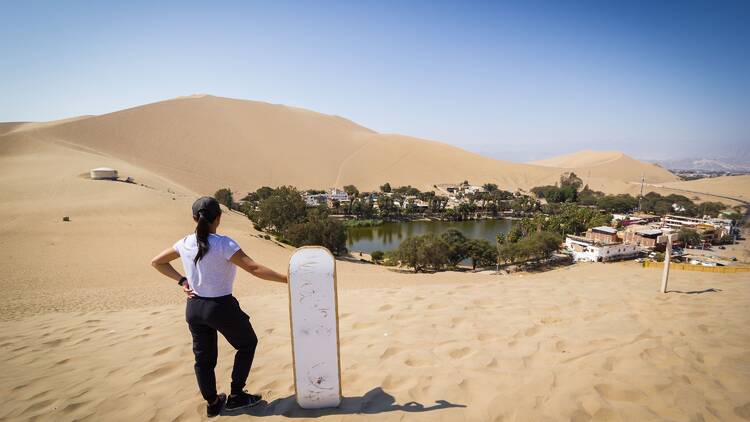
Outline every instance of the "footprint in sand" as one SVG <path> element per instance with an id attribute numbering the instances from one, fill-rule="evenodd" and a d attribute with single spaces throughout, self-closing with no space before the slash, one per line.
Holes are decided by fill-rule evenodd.
<path id="1" fill-rule="evenodd" d="M 486 298 L 482 298 L 471 301 L 474 305 L 483 306 L 489 305 L 496 304 L 496 300 L 492 298 L 484 297 Z"/>
<path id="2" fill-rule="evenodd" d="M 449 352 L 450 357 L 454 359 L 460 359 L 466 356 L 472 351 L 471 348 L 467 347 L 462 347 L 464 348 L 455 349 Z"/>
<path id="3" fill-rule="evenodd" d="M 422 367 L 427 366 L 431 363 L 428 360 L 421 357 L 417 357 L 411 356 L 406 359 L 405 359 L 403 363 L 407 366 L 412 367 Z"/>
<path id="4" fill-rule="evenodd" d="M 593 387 L 599 394 L 599 395 L 608 400 L 630 402 L 635 402 L 642 399 L 646 396 L 639 391 L 633 390 L 620 389 L 608 384 L 598 384 Z"/>
<path id="5" fill-rule="evenodd" d="M 24 413 L 34 412 L 35 411 L 40 410 L 50 405 L 56 401 L 56 399 L 49 399 L 34 403 L 25 409 Z"/>
<path id="6" fill-rule="evenodd" d="M 558 323 L 562 321 L 562 319 L 554 317 L 544 317 L 541 319 L 541 323 L 544 324 L 553 324 Z"/>
<path id="7" fill-rule="evenodd" d="M 524 336 L 529 337 L 533 336 L 539 332 L 539 326 L 537 325 L 535 325 L 529 328 L 524 331 Z"/>
<path id="8" fill-rule="evenodd" d="M 386 359 L 401 352 L 402 349 L 398 347 L 389 347 L 381 354 L 380 358 L 382 359 Z"/>
<path id="9" fill-rule="evenodd" d="M 387 304 L 380 306 L 378 309 L 378 311 L 385 311 L 389 310 L 393 308 L 393 306 L 389 304 Z"/>
<path id="10" fill-rule="evenodd" d="M 734 411 L 737 415 L 746 420 L 750 420 L 750 402 L 748 402 L 743 405 L 738 407 L 735 407 Z"/>
<path id="11" fill-rule="evenodd" d="M 144 382 L 148 382 L 162 377 L 171 373 L 175 372 L 181 364 L 175 363 L 171 363 L 162 366 L 142 376 L 139 381 Z"/>
<path id="12" fill-rule="evenodd" d="M 159 356 L 164 354 L 168 352 L 173 349 L 173 346 L 167 346 L 153 353 L 152 356 Z"/>
<path id="13" fill-rule="evenodd" d="M 53 347 L 57 346 L 61 344 L 63 340 L 61 339 L 58 339 L 54 340 L 42 343 L 45 346 L 49 347 Z"/>

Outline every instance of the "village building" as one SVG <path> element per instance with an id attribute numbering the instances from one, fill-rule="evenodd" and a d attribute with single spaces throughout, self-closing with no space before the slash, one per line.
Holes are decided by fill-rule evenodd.
<path id="1" fill-rule="evenodd" d="M 628 244 L 635 245 L 647 249 L 654 249 L 658 245 L 667 243 L 667 236 L 663 230 L 644 225 L 630 225 L 624 230 L 623 234 L 624 242 Z"/>
<path id="2" fill-rule="evenodd" d="M 611 227 L 603 226 L 599 226 L 588 230 L 586 233 L 585 238 L 592 241 L 596 242 L 605 243 L 615 243 L 619 241 L 617 234 L 617 230 Z"/>
<path id="3" fill-rule="evenodd" d="M 568 235 L 565 242 L 566 249 L 572 253 L 574 261 L 605 262 L 636 257 L 639 253 L 639 248 L 635 245 L 618 242 L 609 243 L 595 241 L 584 237 Z"/>
<path id="4" fill-rule="evenodd" d="M 325 205 L 327 202 L 328 197 L 327 194 L 310 194 L 304 193 L 303 198 L 307 206 L 311 206 L 312 207 L 316 206 Z"/>
<path id="5" fill-rule="evenodd" d="M 326 193 L 327 199 L 327 205 L 330 209 L 335 207 L 335 202 L 337 202 L 341 205 L 342 204 L 346 204 L 350 201 L 348 194 L 344 190 L 340 189 L 334 187 L 329 189 Z"/>
<path id="6" fill-rule="evenodd" d="M 713 218 L 702 218 L 674 215 L 667 214 L 662 220 L 662 227 L 670 228 L 677 231 L 683 228 L 687 228 L 695 230 L 700 235 L 703 242 L 712 242 L 726 235 L 732 235 L 734 227 L 732 220 Z"/>

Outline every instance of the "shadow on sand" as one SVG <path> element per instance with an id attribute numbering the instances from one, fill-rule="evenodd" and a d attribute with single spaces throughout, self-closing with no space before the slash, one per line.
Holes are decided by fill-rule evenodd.
<path id="1" fill-rule="evenodd" d="M 259 417 L 268 416 L 283 416 L 291 418 L 314 418 L 328 415 L 373 414 L 398 411 L 407 412 L 425 412 L 458 407 L 462 408 L 467 406 L 460 404 L 454 404 L 444 400 L 437 400 L 433 406 L 425 406 L 416 402 L 408 402 L 404 404 L 397 404 L 394 397 L 377 387 L 360 397 L 344 397 L 339 407 L 334 408 L 311 410 L 299 408 L 294 395 L 278 399 L 269 403 L 264 400 L 257 406 L 235 412 L 222 412 L 224 416 L 250 415 Z"/>
<path id="2" fill-rule="evenodd" d="M 720 289 L 708 288 L 710 289 L 706 289 L 697 291 L 687 291 L 669 290 L 668 289 L 666 293 L 670 293 L 689 294 L 696 294 L 713 293 L 717 293 L 723 291 Z"/>

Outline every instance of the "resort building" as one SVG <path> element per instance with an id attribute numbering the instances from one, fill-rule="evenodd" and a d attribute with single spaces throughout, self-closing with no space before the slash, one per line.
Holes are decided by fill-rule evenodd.
<path id="1" fill-rule="evenodd" d="M 566 247 L 572 254 L 574 261 L 604 262 L 624 259 L 636 257 L 639 252 L 639 248 L 635 245 L 620 242 L 610 243 L 597 242 L 584 237 L 568 235 L 565 242 Z"/>
<path id="2" fill-rule="evenodd" d="M 327 206 L 330 208 L 335 208 L 335 202 L 341 205 L 346 204 L 350 201 L 347 193 L 343 190 L 336 188 L 331 188 L 326 192 L 327 200 Z"/>
<path id="3" fill-rule="evenodd" d="M 326 204 L 328 199 L 327 194 L 310 194 L 304 193 L 303 198 L 307 206 L 317 206 Z"/>
<path id="4" fill-rule="evenodd" d="M 663 230 L 643 225 L 630 225 L 625 230 L 623 234 L 624 240 L 625 243 L 638 246 L 642 248 L 653 249 L 659 244 L 666 244 L 667 240 L 667 237 Z"/>
<path id="5" fill-rule="evenodd" d="M 617 230 L 611 227 L 604 226 L 600 226 L 587 230 L 585 238 L 594 242 L 607 243 L 615 243 L 619 241 L 617 234 Z"/>
<path id="6" fill-rule="evenodd" d="M 725 235 L 732 235 L 734 227 L 732 220 L 713 218 L 701 218 L 673 215 L 666 215 L 662 220 L 662 227 L 670 228 L 674 230 L 678 230 L 682 228 L 689 228 L 695 230 L 701 235 L 701 239 L 705 242 L 712 242 L 719 239 Z"/>

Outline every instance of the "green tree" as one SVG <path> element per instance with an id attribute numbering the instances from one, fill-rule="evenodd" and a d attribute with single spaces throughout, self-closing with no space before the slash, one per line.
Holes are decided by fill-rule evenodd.
<path id="1" fill-rule="evenodd" d="M 695 246 L 701 244 L 701 237 L 698 232 L 692 229 L 687 228 L 683 228 L 679 230 L 677 235 L 677 239 L 682 242 L 686 245 Z"/>
<path id="2" fill-rule="evenodd" d="M 576 191 L 581 188 L 583 184 L 582 179 L 573 172 L 569 173 L 563 173 L 560 178 L 560 187 L 572 187 Z"/>
<path id="3" fill-rule="evenodd" d="M 305 221 L 307 215 L 306 210 L 306 205 L 299 192 L 294 187 L 288 186 L 283 186 L 274 190 L 270 196 L 260 202 L 258 211 L 249 215 L 254 222 L 263 229 L 268 229 L 278 234 L 282 234 L 290 225 L 303 222 Z"/>
<path id="4" fill-rule="evenodd" d="M 490 244 L 487 240 L 481 239 L 470 239 L 467 244 L 468 256 L 472 262 L 472 268 L 476 269 L 477 265 L 484 267 L 497 263 L 498 253 L 497 249 Z"/>
<path id="5" fill-rule="evenodd" d="M 410 237 L 402 242 L 397 249 L 390 254 L 391 258 L 398 261 L 403 265 L 414 268 L 415 272 L 423 271 L 428 268 L 436 271 L 442 269 L 448 262 L 446 250 L 447 246 L 443 240 L 433 234 L 427 234 L 422 236 Z"/>
<path id="6" fill-rule="evenodd" d="M 425 263 L 420 259 L 419 250 L 423 241 L 421 236 L 409 237 L 399 244 L 398 248 L 391 253 L 392 258 L 398 261 L 403 265 L 414 268 L 415 273 L 423 269 Z"/>
<path id="7" fill-rule="evenodd" d="M 225 206 L 230 209 L 234 209 L 234 205 L 233 194 L 230 188 L 223 188 L 215 191 L 214 197 L 219 203 Z"/>
<path id="8" fill-rule="evenodd" d="M 498 190 L 498 186 L 497 184 L 489 183 L 485 183 L 483 186 L 483 188 L 486 192 L 491 193 L 492 193 Z"/>
<path id="9" fill-rule="evenodd" d="M 697 205 L 696 212 L 697 216 L 702 217 L 704 216 L 717 217 L 722 210 L 726 209 L 726 205 L 718 202 L 704 202 Z"/>
<path id="10" fill-rule="evenodd" d="M 310 245 L 323 246 L 327 248 L 335 255 L 339 255 L 347 252 L 346 245 L 346 229 L 340 221 L 329 218 L 317 218 L 301 223 L 296 223 L 289 226 L 284 234 L 284 239 L 292 245 L 297 247 Z"/>
<path id="11" fill-rule="evenodd" d="M 448 262 L 451 266 L 457 266 L 462 261 L 468 257 L 468 240 L 462 232 L 456 229 L 450 229 L 440 235 L 446 246 L 446 254 Z"/>
<path id="12" fill-rule="evenodd" d="M 347 185 L 343 187 L 343 189 L 347 194 L 350 198 L 356 197 L 359 193 L 359 190 L 353 185 Z"/>
<path id="13" fill-rule="evenodd" d="M 391 191 L 391 186 L 387 181 L 385 184 L 380 186 L 380 191 L 386 193 L 390 193 Z"/>
<path id="14" fill-rule="evenodd" d="M 637 207 L 638 203 L 637 199 L 628 194 L 622 194 L 618 195 L 609 195 L 603 196 L 597 199 L 596 204 L 598 208 L 611 212 L 620 213 L 625 213 L 633 211 Z"/>
<path id="15" fill-rule="evenodd" d="M 429 234 L 422 236 L 422 241 L 418 252 L 420 261 L 424 263 L 425 266 L 430 268 L 435 271 L 439 271 L 446 266 L 448 262 L 446 250 L 447 246 L 441 238 L 432 234 Z"/>

